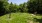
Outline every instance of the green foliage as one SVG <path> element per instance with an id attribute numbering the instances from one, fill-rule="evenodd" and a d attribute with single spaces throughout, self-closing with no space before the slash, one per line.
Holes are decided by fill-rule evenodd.
<path id="1" fill-rule="evenodd" d="M 27 7 L 29 10 L 29 12 L 33 12 L 32 13 L 36 11 L 39 13 L 42 13 L 42 0 L 29 0 L 31 1 L 27 2 Z"/>
<path id="2" fill-rule="evenodd" d="M 28 8 L 27 10 L 27 5 L 28 4 L 24 3 L 19 5 L 20 7 L 19 8 L 20 12 L 27 12 Z"/>
<path id="3" fill-rule="evenodd" d="M 0 0 L 0 15 L 1 15 L 5 14 L 5 10 L 6 4 L 4 3 L 7 3 L 7 0 Z"/>
<path id="4" fill-rule="evenodd" d="M 24 2 L 24 3 L 19 5 L 15 4 L 12 3 L 12 1 L 9 5 L 8 0 L 0 0 L 0 14 L 3 13 L 8 13 L 15 12 L 13 13 L 20 12 L 25 13 L 29 12 L 34 13 L 35 12 L 42 13 L 42 0 L 29 0 L 28 2 Z"/>
<path id="5" fill-rule="evenodd" d="M 30 23 L 32 21 L 34 22 L 36 20 L 40 22 L 42 20 L 41 18 L 42 18 L 42 16 L 34 16 L 32 14 L 29 14 L 27 13 L 28 11 L 33 13 L 34 12 L 37 11 L 38 13 L 42 13 L 42 0 L 31 0 L 27 2 L 24 2 L 23 4 L 20 4 L 20 5 L 14 4 L 12 2 L 9 5 L 8 0 L 0 0 L 0 15 L 6 14 L 6 13 L 10 13 L 10 14 L 8 14 L 0 17 L 0 23 Z M 10 15 L 10 17 L 11 17 L 9 20 L 8 17 Z M 22 13 L 16 13 L 16 12 L 22 12 Z M 12 13 L 13 12 L 13 13 Z M 11 13 L 12 13 L 12 14 Z M 12 19 L 11 18 L 12 18 Z M 35 18 L 36 18 L 36 19 Z M 11 19 L 11 20 L 10 20 Z M 38 19 L 38 20 L 37 20 Z"/>
<path id="6" fill-rule="evenodd" d="M 20 7 L 18 5 L 14 4 L 11 2 L 9 8 L 10 12 L 17 12 L 17 9 Z"/>

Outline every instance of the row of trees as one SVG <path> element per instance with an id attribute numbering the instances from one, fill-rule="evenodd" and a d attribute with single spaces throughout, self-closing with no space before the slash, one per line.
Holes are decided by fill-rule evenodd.
<path id="1" fill-rule="evenodd" d="M 28 8 L 27 10 L 27 3 L 19 4 L 21 5 L 13 4 L 11 1 L 9 8 L 10 11 L 13 12 L 27 12 Z"/>
<path id="2" fill-rule="evenodd" d="M 24 3 L 19 5 L 15 4 L 12 3 L 12 1 L 9 5 L 8 0 L 0 0 L 0 15 L 2 15 L 8 13 L 14 12 L 14 13 L 18 12 L 27 13 L 27 12 L 34 13 L 35 12 L 42 13 L 42 0 L 30 0 L 26 2 L 24 2 Z"/>

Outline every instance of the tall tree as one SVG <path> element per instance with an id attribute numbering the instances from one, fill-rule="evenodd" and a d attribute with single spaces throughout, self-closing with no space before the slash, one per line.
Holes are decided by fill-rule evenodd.
<path id="1" fill-rule="evenodd" d="M 8 0 L 0 0 L 0 15 L 3 15 L 5 12 L 5 7 L 6 5 L 4 4 L 8 3 Z"/>
<path id="2" fill-rule="evenodd" d="M 23 2 L 25 3 L 18 5 L 20 6 L 19 10 L 21 11 L 19 12 L 27 12 L 27 3 Z"/>
<path id="3" fill-rule="evenodd" d="M 33 13 L 37 11 L 38 13 L 42 12 L 42 8 L 41 10 L 42 6 L 41 8 L 42 4 L 41 6 L 42 2 L 41 4 L 42 0 L 32 0 L 27 2 L 27 8 L 30 10 L 28 11 Z M 28 2 L 29 2 L 29 3 L 28 4 Z"/>
<path id="4" fill-rule="evenodd" d="M 11 1 L 9 8 L 10 12 L 14 11 L 13 4 Z"/>

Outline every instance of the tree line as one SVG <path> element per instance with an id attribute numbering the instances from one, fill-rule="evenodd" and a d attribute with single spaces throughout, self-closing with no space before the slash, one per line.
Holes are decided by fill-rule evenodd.
<path id="1" fill-rule="evenodd" d="M 9 13 L 13 13 L 11 12 L 16 13 L 18 12 L 23 13 L 32 13 L 36 12 L 40 14 L 41 13 L 42 15 L 42 0 L 30 0 L 26 2 L 25 1 L 22 5 L 22 3 L 18 5 L 17 4 L 13 4 L 12 1 L 9 5 L 8 1 L 10 0 L 0 0 L 0 15 L 6 14 Z"/>

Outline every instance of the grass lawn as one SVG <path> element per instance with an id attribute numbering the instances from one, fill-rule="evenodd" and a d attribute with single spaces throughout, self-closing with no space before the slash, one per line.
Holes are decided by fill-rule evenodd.
<path id="1" fill-rule="evenodd" d="M 28 13 L 11 13 L 11 18 L 10 19 L 8 17 L 10 14 L 6 14 L 6 15 L 4 15 L 4 16 L 0 17 L 0 23 L 30 23 L 31 22 L 32 23 L 34 19 L 34 18 L 41 19 L 42 18 L 42 16 L 34 16 Z M 32 21 L 32 22 L 31 21 Z"/>

